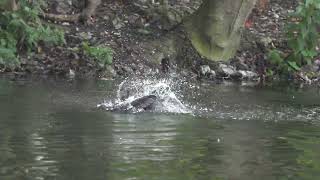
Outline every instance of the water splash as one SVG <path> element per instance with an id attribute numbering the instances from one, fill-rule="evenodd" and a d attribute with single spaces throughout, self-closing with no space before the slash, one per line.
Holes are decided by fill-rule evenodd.
<path id="1" fill-rule="evenodd" d="M 152 95 L 156 97 L 156 102 L 153 107 L 152 112 L 170 113 L 193 113 L 177 96 L 178 91 L 174 91 L 175 87 L 179 85 L 178 81 L 171 79 L 142 79 L 136 78 L 138 79 L 126 79 L 119 84 L 116 95 L 116 98 L 110 101 L 110 100 L 98 105 L 98 107 L 102 107 L 106 109 L 111 111 L 120 107 L 124 107 L 131 112 L 135 113 L 144 111 L 144 109 L 132 107 L 131 103 L 137 99 Z"/>

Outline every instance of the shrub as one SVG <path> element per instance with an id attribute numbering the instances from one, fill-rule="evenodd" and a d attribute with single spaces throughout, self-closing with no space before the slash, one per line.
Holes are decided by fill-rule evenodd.
<path id="1" fill-rule="evenodd" d="M 106 65 L 108 65 L 112 64 L 113 54 L 113 52 L 111 48 L 100 45 L 98 46 L 91 46 L 87 43 L 85 41 L 83 44 L 82 42 L 82 47 L 84 54 L 91 57 L 95 59 L 99 62 L 100 66 L 103 67 Z"/>
<path id="2" fill-rule="evenodd" d="M 319 54 L 317 48 L 319 37 L 319 33 L 317 29 L 320 25 L 320 0 L 303 0 L 297 8 L 295 12 L 290 16 L 291 21 L 287 24 L 288 47 L 290 48 L 290 52 L 287 54 L 281 52 L 277 50 L 274 50 L 269 53 L 269 58 L 271 62 L 275 67 L 275 68 L 269 70 L 270 73 L 274 73 L 274 69 L 278 74 L 289 74 L 295 71 L 299 71 L 302 66 L 308 64 L 312 64 L 313 59 Z"/>
<path id="3" fill-rule="evenodd" d="M 43 42 L 56 44 L 60 44 L 65 42 L 64 37 L 64 33 L 57 29 L 55 29 L 43 24 L 39 18 L 38 15 L 40 11 L 40 7 L 34 4 L 30 4 L 25 0 L 20 0 L 20 9 L 16 11 L 2 11 L 0 15 L 0 63 L 9 68 L 13 68 L 19 65 L 19 53 L 23 50 L 29 53 L 37 47 L 39 42 Z"/>

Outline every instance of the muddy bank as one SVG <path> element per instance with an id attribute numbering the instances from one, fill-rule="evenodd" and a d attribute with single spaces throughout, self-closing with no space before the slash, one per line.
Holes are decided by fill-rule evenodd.
<path id="1" fill-rule="evenodd" d="M 92 23 L 88 24 L 61 22 L 48 22 L 59 28 L 63 28 L 65 32 L 66 44 L 62 46 L 50 46 L 43 43 L 37 52 L 27 56 L 21 54 L 21 67 L 13 70 L 1 69 L 1 72 L 10 73 L 17 77 L 24 76 L 44 76 L 96 78 L 119 78 L 134 75 L 156 74 L 176 72 L 193 79 L 202 79 L 214 81 L 227 79 L 236 81 L 245 80 L 264 80 L 268 61 L 266 55 L 269 48 L 287 48 L 284 32 L 284 27 L 288 13 L 292 12 L 296 6 L 296 1 L 289 1 L 271 0 L 268 6 L 255 8 L 246 25 L 242 39 L 241 46 L 235 57 L 227 62 L 211 62 L 201 57 L 192 46 L 183 27 L 183 20 L 187 19 L 200 5 L 201 1 L 180 1 L 174 4 L 169 4 L 165 7 L 145 1 L 128 2 L 124 1 L 104 1 L 98 8 Z M 104 45 L 113 48 L 113 63 L 106 66 L 102 65 L 96 60 L 75 49 L 81 48 L 83 42 L 93 45 Z M 79 5 L 66 4 L 61 2 L 57 5 L 53 3 L 47 10 L 57 13 L 76 13 Z"/>

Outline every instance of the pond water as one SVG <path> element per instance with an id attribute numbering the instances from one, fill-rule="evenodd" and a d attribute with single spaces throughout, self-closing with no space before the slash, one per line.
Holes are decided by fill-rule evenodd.
<path id="1" fill-rule="evenodd" d="M 284 86 L 276 86 L 262 88 L 246 85 L 183 84 L 177 92 L 177 97 L 193 112 L 184 114 L 158 112 L 136 113 L 115 113 L 95 108 L 98 104 L 116 97 L 117 81 L 67 81 L 63 82 L 47 80 L 43 81 L 9 81 L 0 79 L 0 180 L 103 180 L 108 179 L 117 180 L 132 179 L 161 180 L 261 180 L 313 180 L 320 179 L 320 93 L 316 88 L 303 89 Z"/>

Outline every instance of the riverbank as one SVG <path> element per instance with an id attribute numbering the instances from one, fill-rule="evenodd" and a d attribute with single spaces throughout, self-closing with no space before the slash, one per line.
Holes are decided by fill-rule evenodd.
<path id="1" fill-rule="evenodd" d="M 148 13 L 134 3 L 120 3 L 116 1 L 104 1 L 97 10 L 96 16 L 91 23 L 86 25 L 63 22 L 48 22 L 53 25 L 64 30 L 66 42 L 63 46 L 53 46 L 42 44 L 34 54 L 20 56 L 21 66 L 13 70 L 5 69 L 0 69 L 0 72 L 16 77 L 34 76 L 72 78 L 76 77 L 87 78 L 101 78 L 105 79 L 120 78 L 135 75 L 146 75 L 163 74 L 171 72 L 176 72 L 191 79 L 203 79 L 211 81 L 229 80 L 240 81 L 244 80 L 257 81 L 264 81 L 268 64 L 267 53 L 269 49 L 278 48 L 283 49 L 287 47 L 284 32 L 284 26 L 288 16 L 296 7 L 296 1 L 289 1 L 271 0 L 268 6 L 255 8 L 252 14 L 246 23 L 246 28 L 242 40 L 241 46 L 235 57 L 227 62 L 211 62 L 201 57 L 193 48 L 184 30 L 182 20 L 176 18 L 169 25 L 164 23 L 161 19 L 154 18 L 152 13 Z M 114 49 L 112 65 L 102 65 L 95 59 L 78 50 L 84 42 L 94 46 L 103 45 Z M 295 79 L 304 83 L 317 82 L 317 77 L 313 80 L 300 78 Z M 317 74 L 319 69 L 315 68 Z"/>

